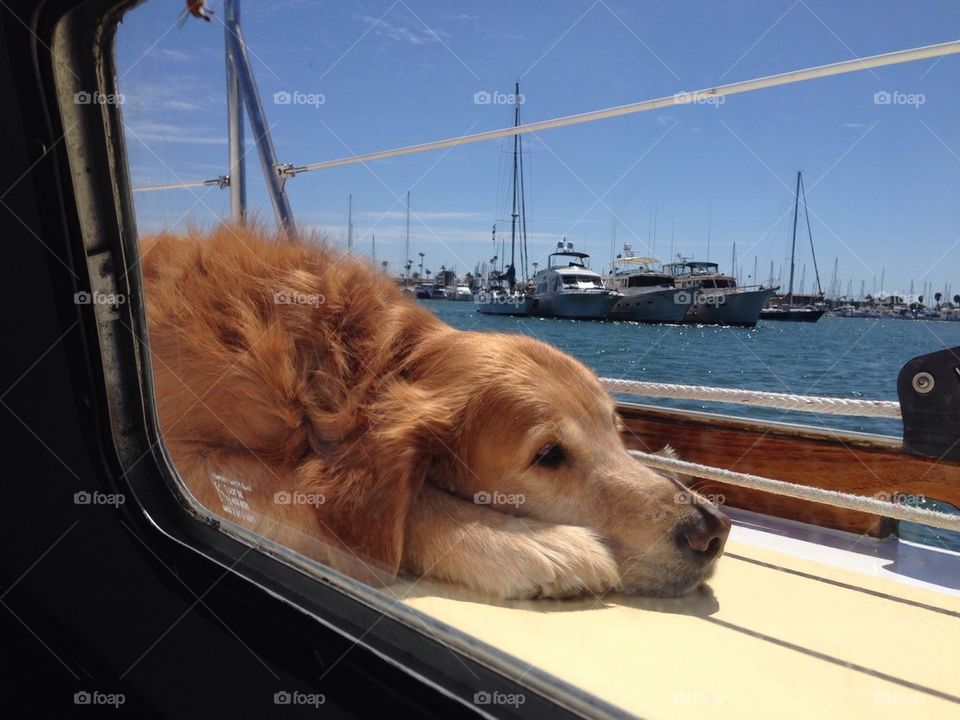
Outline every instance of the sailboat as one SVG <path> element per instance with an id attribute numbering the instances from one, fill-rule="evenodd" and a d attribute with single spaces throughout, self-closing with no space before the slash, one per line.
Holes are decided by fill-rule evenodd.
<path id="1" fill-rule="evenodd" d="M 512 205 L 511 228 L 510 264 L 500 272 L 492 271 L 488 276 L 486 286 L 479 291 L 474 299 L 478 312 L 485 314 L 510 315 L 530 315 L 534 308 L 535 301 L 528 291 L 526 273 L 527 242 L 522 151 L 522 138 L 520 134 L 515 134 L 513 148 L 513 166 L 511 184 Z M 519 83 L 516 83 L 513 101 L 514 107 L 514 127 L 520 127 L 519 91 Z M 522 264 L 521 277 L 518 283 L 516 267 L 516 255 L 518 240 Z M 494 243 L 496 226 L 494 225 Z"/>
<path id="2" fill-rule="evenodd" d="M 793 292 L 796 250 L 796 237 L 798 220 L 799 200 L 803 193 L 805 215 L 815 272 L 818 294 L 821 301 L 823 297 L 813 244 L 806 198 L 802 178 L 802 172 L 798 171 L 796 188 L 791 251 L 790 271 L 788 291 L 787 295 L 778 299 L 778 304 L 762 309 L 759 319 L 768 320 L 803 322 L 816 322 L 826 312 L 821 308 L 810 305 L 795 305 Z"/>

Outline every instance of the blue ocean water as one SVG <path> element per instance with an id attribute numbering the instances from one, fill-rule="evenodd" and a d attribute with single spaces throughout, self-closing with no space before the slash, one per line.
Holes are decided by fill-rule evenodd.
<path id="1" fill-rule="evenodd" d="M 756 328 L 650 325 L 631 322 L 602 322 L 484 315 L 477 313 L 472 302 L 420 301 L 449 325 L 462 330 L 522 333 L 550 343 L 582 360 L 604 377 L 866 399 L 897 400 L 896 381 L 900 368 L 912 357 L 960 345 L 960 323 L 823 317 L 818 323 L 760 322 Z M 901 437 L 900 420 L 832 416 L 726 404 L 625 397 L 634 401 L 688 409 L 700 409 L 752 418 L 768 419 Z M 902 537 L 936 546 L 960 550 L 960 535 L 902 522 Z M 925 506 L 948 511 L 950 507 L 929 501 Z"/>

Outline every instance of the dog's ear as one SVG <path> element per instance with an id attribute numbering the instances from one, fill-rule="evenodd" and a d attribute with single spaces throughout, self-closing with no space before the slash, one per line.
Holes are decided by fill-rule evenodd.
<path id="1" fill-rule="evenodd" d="M 312 474 L 305 465 L 301 486 L 323 494 L 325 501 L 316 508 L 319 530 L 331 546 L 330 565 L 356 578 L 372 584 L 385 584 L 396 578 L 403 552 L 407 515 L 429 472 L 440 463 L 450 462 L 455 455 L 456 432 L 458 413 L 452 398 L 429 392 L 405 383 L 397 383 L 369 408 L 369 421 L 357 439 L 344 443 L 345 453 Z"/>

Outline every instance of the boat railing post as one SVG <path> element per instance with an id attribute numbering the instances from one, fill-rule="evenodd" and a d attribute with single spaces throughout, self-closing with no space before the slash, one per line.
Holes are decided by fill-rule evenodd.
<path id="1" fill-rule="evenodd" d="M 231 38 L 239 29 L 240 0 L 225 0 L 224 10 L 225 22 L 225 44 L 226 92 L 228 123 L 229 168 L 228 172 L 231 202 L 231 216 L 235 222 L 242 223 L 245 218 L 246 195 L 245 166 L 243 155 L 244 132 L 243 127 L 243 112 L 240 99 L 240 87 L 237 72 L 237 58 Z"/>
<path id="2" fill-rule="evenodd" d="M 295 230 L 292 212 L 284 187 L 292 165 L 278 162 L 249 58 L 246 49 L 241 27 L 238 22 L 227 35 L 227 43 L 236 62 L 236 72 L 239 83 L 240 94 L 244 102 L 267 187 L 277 221 L 280 226 L 290 231 Z"/>

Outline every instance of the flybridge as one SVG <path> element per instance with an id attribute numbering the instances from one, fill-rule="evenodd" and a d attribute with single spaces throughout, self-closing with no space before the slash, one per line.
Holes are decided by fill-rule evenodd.
<path id="1" fill-rule="evenodd" d="M 141 192 L 211 186 L 231 189 L 231 216 L 237 221 L 244 217 L 246 200 L 242 149 L 244 133 L 242 107 L 246 111 L 276 219 L 279 224 L 293 229 L 293 215 L 284 189 L 287 179 L 306 172 L 424 152 L 575 125 L 679 105 L 691 105 L 739 94 L 816 79 L 960 53 L 960 41 L 947 42 L 816 66 L 693 91 L 679 91 L 673 95 L 510 127 L 363 154 L 359 154 L 302 165 L 280 162 L 277 157 L 240 26 L 240 0 L 224 0 L 229 160 L 228 172 L 218 178 L 133 188 L 134 192 Z"/>

